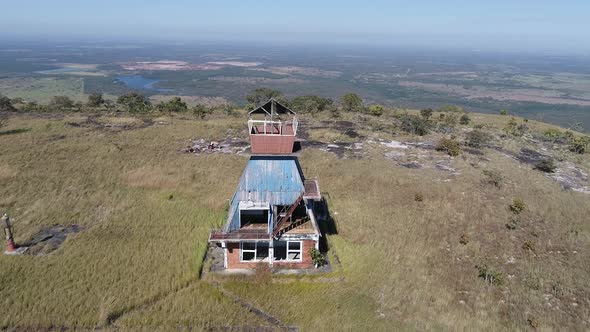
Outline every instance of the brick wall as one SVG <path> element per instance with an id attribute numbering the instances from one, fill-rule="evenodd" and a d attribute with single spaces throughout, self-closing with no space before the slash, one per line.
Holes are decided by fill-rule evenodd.
<path id="1" fill-rule="evenodd" d="M 272 267 L 285 268 L 290 268 L 294 269 L 301 268 L 313 268 L 313 262 L 309 253 L 312 248 L 315 248 L 315 241 L 311 240 L 303 240 L 302 262 L 274 262 Z M 240 262 L 240 248 L 239 243 L 227 243 L 227 260 L 229 269 L 252 269 L 256 267 L 256 264 L 268 264 L 268 262 L 263 262 L 259 263 L 253 262 Z"/>

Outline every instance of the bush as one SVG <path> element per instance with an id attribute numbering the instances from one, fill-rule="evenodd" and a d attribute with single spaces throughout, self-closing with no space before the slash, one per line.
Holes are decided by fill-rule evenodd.
<path id="1" fill-rule="evenodd" d="M 101 93 L 93 93 L 95 94 L 90 94 L 88 97 L 87 106 L 92 107 L 100 107 L 105 102 Z"/>
<path id="2" fill-rule="evenodd" d="M 354 93 L 347 93 L 342 96 L 340 100 L 343 110 L 349 112 L 357 112 L 362 110 L 363 103 L 361 97 Z"/>
<path id="3" fill-rule="evenodd" d="M 518 218 L 519 217 L 513 217 L 505 226 L 507 229 L 512 230 L 516 229 L 520 221 Z"/>
<path id="4" fill-rule="evenodd" d="M 460 117 L 459 122 L 462 125 L 467 125 L 469 124 L 471 120 L 468 114 L 464 114 Z"/>
<path id="5" fill-rule="evenodd" d="M 551 173 L 555 172 L 556 166 L 553 160 L 554 159 L 544 159 L 535 163 L 534 168 L 534 169 L 547 173 Z"/>
<path id="6" fill-rule="evenodd" d="M 424 197 L 422 193 L 416 193 L 414 196 L 414 200 L 418 202 L 422 202 L 424 199 Z"/>
<path id="7" fill-rule="evenodd" d="M 202 104 L 196 104 L 191 110 L 192 113 L 197 117 L 202 119 L 206 117 L 208 115 L 212 113 L 212 110 L 204 105 Z"/>
<path id="8" fill-rule="evenodd" d="M 503 179 L 501 174 L 499 171 L 493 170 L 483 170 L 483 173 L 486 177 L 486 182 L 493 185 L 498 188 L 501 188 L 501 184 Z"/>
<path id="9" fill-rule="evenodd" d="M 445 115 L 441 120 L 441 124 L 446 127 L 451 127 L 451 128 L 456 126 L 458 122 L 458 118 L 457 114 L 451 113 L 449 114 L 445 114 Z"/>
<path id="10" fill-rule="evenodd" d="M 423 109 L 420 111 L 420 115 L 425 119 L 427 120 L 430 119 L 433 113 L 433 110 L 429 108 L 427 109 Z"/>
<path id="11" fill-rule="evenodd" d="M 459 239 L 459 243 L 463 245 L 467 245 L 469 242 L 469 238 L 466 234 L 462 234 Z"/>
<path id="12" fill-rule="evenodd" d="M 134 93 L 129 93 L 121 96 L 117 98 L 117 103 L 125 108 L 128 112 L 133 113 L 142 113 L 151 111 L 151 102 L 144 96 L 140 94 L 133 92 Z"/>
<path id="13" fill-rule="evenodd" d="M 446 152 L 449 156 L 457 156 L 461 153 L 461 148 L 459 142 L 451 138 L 444 138 L 439 141 L 437 146 L 436 149 L 438 151 L 442 151 Z"/>
<path id="14" fill-rule="evenodd" d="M 503 284 L 504 280 L 504 276 L 502 272 L 493 269 L 484 264 L 485 265 L 476 265 L 476 267 L 478 271 L 478 277 L 481 278 L 488 283 L 498 286 Z"/>
<path id="15" fill-rule="evenodd" d="M 16 109 L 13 105 L 11 100 L 7 97 L 3 96 L 0 95 L 0 111 L 9 111 L 13 112 L 17 110 Z"/>
<path id="16" fill-rule="evenodd" d="M 316 267 L 320 267 L 326 264 L 327 262 L 325 258 L 317 249 L 313 248 L 310 251 L 310 255 L 314 264 Z"/>
<path id="17" fill-rule="evenodd" d="M 383 115 L 384 111 L 384 107 L 378 104 L 373 104 L 375 105 L 371 105 L 366 109 L 367 113 L 373 116 L 379 116 Z"/>
<path id="18" fill-rule="evenodd" d="M 569 147 L 568 147 L 571 152 L 574 152 L 580 154 L 584 154 L 586 150 L 590 145 L 590 137 L 586 136 L 580 136 L 578 137 L 573 137 L 569 139 Z"/>
<path id="19" fill-rule="evenodd" d="M 501 115 L 505 116 L 508 115 L 508 111 L 506 110 L 500 110 L 499 114 L 500 112 L 500 116 Z"/>
<path id="20" fill-rule="evenodd" d="M 514 117 L 512 117 L 508 123 L 504 128 L 503 130 L 508 134 L 514 136 L 523 136 L 527 131 L 528 133 L 528 126 L 524 123 L 519 125 Z"/>
<path id="21" fill-rule="evenodd" d="M 73 108 L 74 106 L 74 101 L 68 97 L 66 96 L 54 96 L 49 103 L 48 107 L 54 110 L 69 110 Z"/>
<path id="22" fill-rule="evenodd" d="M 160 112 L 172 114 L 173 113 L 182 113 L 187 111 L 188 107 L 186 103 L 182 101 L 180 97 L 174 97 L 167 101 L 163 101 L 156 105 L 156 110 Z"/>
<path id="23" fill-rule="evenodd" d="M 492 136 L 486 133 L 479 130 L 474 130 L 466 134 L 466 138 L 467 140 L 466 145 L 470 147 L 476 148 L 480 148 L 489 145 L 487 144 L 492 138 Z"/>
<path id="24" fill-rule="evenodd" d="M 314 95 L 306 95 L 304 96 L 299 96 L 293 99 L 291 103 L 291 108 L 297 113 L 306 113 L 314 115 L 320 112 L 327 110 L 333 106 L 333 99 L 324 98 Z"/>
<path id="25" fill-rule="evenodd" d="M 555 141 L 560 138 L 563 137 L 564 134 L 559 130 L 557 129 L 552 128 L 545 130 L 543 133 L 543 137 L 547 140 L 551 141 Z"/>
<path id="26" fill-rule="evenodd" d="M 511 212 L 517 215 L 519 214 L 526 209 L 526 206 L 524 202 L 521 198 L 517 197 L 515 197 L 514 199 L 513 197 L 512 204 L 508 206 Z"/>
<path id="27" fill-rule="evenodd" d="M 399 125 L 402 130 L 406 132 L 423 136 L 428 134 L 431 125 L 429 121 L 425 119 L 415 115 L 407 114 L 402 114 L 399 119 L 400 123 Z"/>
<path id="28" fill-rule="evenodd" d="M 534 242 L 530 240 L 527 240 L 523 243 L 522 248 L 523 250 L 528 251 L 534 252 L 535 250 L 535 246 Z"/>

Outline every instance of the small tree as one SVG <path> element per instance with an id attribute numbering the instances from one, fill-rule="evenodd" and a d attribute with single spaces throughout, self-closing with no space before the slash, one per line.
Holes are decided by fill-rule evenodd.
<path id="1" fill-rule="evenodd" d="M 16 111 L 16 109 L 13 105 L 11 100 L 8 97 L 0 95 L 0 111 L 8 111 L 12 112 Z"/>
<path id="2" fill-rule="evenodd" d="M 569 147 L 568 147 L 571 152 L 574 152 L 580 154 L 584 154 L 586 150 L 590 145 L 590 137 L 586 136 L 573 137 L 573 135 L 569 140 Z"/>
<path id="3" fill-rule="evenodd" d="M 553 160 L 554 159 L 543 159 L 535 163 L 534 168 L 534 169 L 547 173 L 554 173 L 556 168 L 556 166 Z"/>
<path id="4" fill-rule="evenodd" d="M 469 124 L 471 120 L 468 114 L 464 114 L 460 117 L 459 122 L 462 125 L 467 125 Z"/>
<path id="5" fill-rule="evenodd" d="M 490 141 L 492 137 L 488 134 L 479 130 L 474 130 L 466 134 L 466 140 L 467 138 L 466 144 L 467 146 L 475 148 L 480 148 L 484 146 L 487 146 L 488 142 Z"/>
<path id="6" fill-rule="evenodd" d="M 379 116 L 383 115 L 384 111 L 384 107 L 378 104 L 374 104 L 367 107 L 367 113 L 373 116 Z"/>
<path id="7" fill-rule="evenodd" d="M 208 115 L 212 113 L 212 110 L 204 105 L 202 104 L 196 104 L 191 110 L 192 113 L 197 117 L 202 119 L 206 117 Z"/>
<path id="8" fill-rule="evenodd" d="M 501 115 L 505 116 L 508 115 L 508 111 L 506 110 L 500 110 L 499 114 L 500 112 L 500 116 Z"/>
<path id="9" fill-rule="evenodd" d="M 100 93 L 93 93 L 88 96 L 87 106 L 90 107 L 99 107 L 104 104 L 105 100 L 103 99 L 103 95 Z"/>
<path id="10" fill-rule="evenodd" d="M 151 104 L 149 100 L 144 96 L 137 93 L 133 92 L 121 96 L 117 99 L 117 103 L 125 108 L 128 112 L 133 113 L 142 113 L 147 112 L 151 110 Z"/>
<path id="11" fill-rule="evenodd" d="M 431 124 L 428 120 L 418 116 L 405 113 L 399 117 L 400 124 L 399 125 L 402 130 L 406 132 L 423 136 L 428 134 L 431 126 Z"/>
<path id="12" fill-rule="evenodd" d="M 362 99 L 356 94 L 354 93 L 347 93 L 342 96 L 340 100 L 343 110 L 349 112 L 357 112 L 361 110 L 363 105 Z"/>
<path id="13" fill-rule="evenodd" d="M 268 88 L 257 88 L 250 93 L 246 97 L 247 101 L 255 107 L 264 102 L 272 98 L 276 99 L 280 99 L 283 95 L 281 91 Z M 281 101 L 283 100 L 278 100 Z"/>
<path id="14" fill-rule="evenodd" d="M 54 96 L 51 100 L 49 104 L 49 107 L 54 110 L 69 110 L 74 107 L 74 101 L 68 97 L 66 96 Z"/>
<path id="15" fill-rule="evenodd" d="M 178 113 L 185 112 L 189 109 L 188 108 L 186 103 L 182 101 L 180 97 L 173 97 L 173 98 L 167 101 L 163 101 L 159 103 L 156 107 L 156 108 L 159 112 L 163 112 L 171 114 L 174 113 Z"/>
<path id="16" fill-rule="evenodd" d="M 424 119 L 429 120 L 433 114 L 433 110 L 430 108 L 426 109 L 424 109 L 420 110 L 420 114 Z"/>
<path id="17" fill-rule="evenodd" d="M 449 156 L 458 156 L 461 152 L 461 148 L 459 142 L 451 138 L 442 138 L 439 142 L 436 148 L 437 151 L 442 151 L 446 152 Z"/>

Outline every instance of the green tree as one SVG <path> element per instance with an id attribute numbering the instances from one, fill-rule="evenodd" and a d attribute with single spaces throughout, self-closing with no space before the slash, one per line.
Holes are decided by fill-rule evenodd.
<path id="1" fill-rule="evenodd" d="M 504 116 L 508 114 L 508 111 L 506 110 L 500 110 L 500 115 L 504 115 Z"/>
<path id="2" fill-rule="evenodd" d="M 156 105 L 156 107 L 157 111 L 161 112 L 170 113 L 168 114 L 185 112 L 189 109 L 186 103 L 182 101 L 180 97 L 173 97 L 173 98 L 167 101 L 163 101 Z"/>
<path id="3" fill-rule="evenodd" d="M 433 114 L 433 110 L 430 108 L 426 109 L 422 109 L 420 112 L 420 115 L 425 119 L 427 120 L 430 119 Z"/>
<path id="4" fill-rule="evenodd" d="M 212 109 L 211 109 L 206 106 L 202 104 L 196 104 L 191 110 L 192 113 L 197 117 L 201 118 L 201 119 L 212 113 Z"/>
<path id="5" fill-rule="evenodd" d="M 257 88 L 245 97 L 249 103 L 255 107 L 268 100 L 273 98 L 281 102 L 283 95 L 281 91 L 268 88 Z"/>
<path id="6" fill-rule="evenodd" d="M 384 107 L 382 105 L 376 104 L 374 104 L 367 107 L 367 113 L 374 116 L 379 116 L 383 115 L 384 111 Z"/>
<path id="7" fill-rule="evenodd" d="M 362 100 L 357 94 L 353 93 L 347 93 L 342 96 L 340 100 L 343 110 L 349 112 L 357 112 L 362 110 L 363 104 Z"/>
<path id="8" fill-rule="evenodd" d="M 104 104 L 105 100 L 103 99 L 103 95 L 100 93 L 93 93 L 88 96 L 87 106 L 90 107 L 99 107 Z"/>
<path id="9" fill-rule="evenodd" d="M 16 109 L 13 105 L 11 100 L 7 97 L 3 96 L 0 95 L 0 111 L 16 111 Z"/>
<path id="10" fill-rule="evenodd" d="M 467 125 L 469 124 L 471 120 L 468 114 L 464 114 L 460 117 L 459 122 L 462 125 Z"/>
<path id="11" fill-rule="evenodd" d="M 293 99 L 291 103 L 291 108 L 297 113 L 303 113 L 316 114 L 324 111 L 329 109 L 333 104 L 333 100 L 331 99 L 324 98 L 314 95 L 307 95 L 305 96 L 299 96 Z"/>
<path id="12" fill-rule="evenodd" d="M 149 100 L 144 96 L 137 93 L 133 92 L 121 96 L 117 98 L 117 103 L 125 108 L 128 112 L 133 113 L 142 113 L 147 112 L 151 110 L 151 104 Z"/>
<path id="13" fill-rule="evenodd" d="M 68 97 L 66 96 L 55 96 L 50 100 L 49 105 L 49 107 L 54 110 L 69 110 L 73 108 L 74 106 L 74 101 Z"/>

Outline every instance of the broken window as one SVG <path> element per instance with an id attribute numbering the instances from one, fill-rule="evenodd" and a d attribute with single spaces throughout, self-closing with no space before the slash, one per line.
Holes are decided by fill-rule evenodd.
<path id="1" fill-rule="evenodd" d="M 241 261 L 253 261 L 257 262 L 266 261 L 269 255 L 269 244 L 262 242 L 241 242 Z"/>
<path id="2" fill-rule="evenodd" d="M 273 245 L 274 247 L 273 251 L 275 252 L 273 256 L 275 261 L 301 261 L 302 243 L 301 241 L 275 241 Z"/>
<path id="3" fill-rule="evenodd" d="M 288 260 L 301 260 L 301 242 L 294 242 L 290 241 L 289 240 L 287 249 L 287 254 Z"/>

